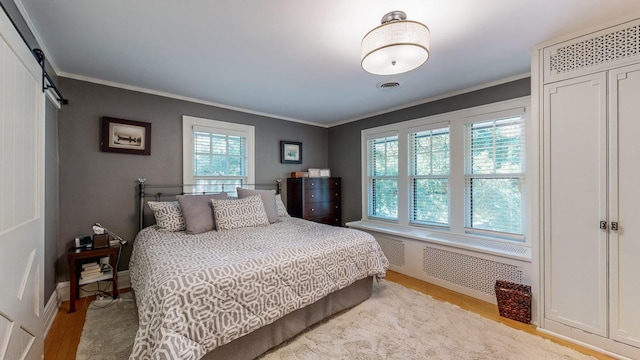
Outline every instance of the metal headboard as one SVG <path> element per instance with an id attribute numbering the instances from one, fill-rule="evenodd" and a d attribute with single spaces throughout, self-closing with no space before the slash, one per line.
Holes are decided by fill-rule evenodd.
<path id="1" fill-rule="evenodd" d="M 153 199 L 154 201 L 169 200 L 175 200 L 177 195 L 195 194 L 212 194 L 222 192 L 235 193 L 237 187 L 261 190 L 275 190 L 277 195 L 281 193 L 281 179 L 277 179 L 276 183 L 266 184 L 238 184 L 237 182 L 231 183 L 220 183 L 204 185 L 200 184 L 181 184 L 165 185 L 147 184 L 144 178 L 137 179 L 138 185 L 138 220 L 139 218 L 138 232 L 144 227 L 144 221 L 145 201 Z M 184 191 L 188 189 L 191 191 Z"/>

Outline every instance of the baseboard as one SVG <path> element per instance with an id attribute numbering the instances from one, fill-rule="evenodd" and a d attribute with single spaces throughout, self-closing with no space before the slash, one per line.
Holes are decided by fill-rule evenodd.
<path id="1" fill-rule="evenodd" d="M 52 294 L 44 309 L 44 313 L 43 315 L 45 328 L 44 331 L 44 337 L 46 337 L 52 325 L 58 310 L 60 303 L 58 300 L 57 290 L 52 293 Z"/>
<path id="2" fill-rule="evenodd" d="M 70 297 L 70 284 L 69 280 L 64 282 L 58 283 L 57 289 L 57 293 L 58 305 L 65 301 L 69 301 Z M 93 293 L 99 290 L 99 283 L 102 289 L 106 286 L 101 284 L 109 284 L 109 292 L 111 282 L 106 281 L 100 281 L 102 282 L 88 284 L 81 286 L 80 296 L 81 298 L 93 295 Z M 123 289 L 131 287 L 129 270 L 122 270 L 124 271 L 119 271 L 117 277 L 118 289 Z"/>

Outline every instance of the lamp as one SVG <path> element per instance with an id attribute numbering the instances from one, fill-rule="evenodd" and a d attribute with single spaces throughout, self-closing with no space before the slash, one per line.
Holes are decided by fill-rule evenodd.
<path id="1" fill-rule="evenodd" d="M 367 72 L 378 75 L 389 75 L 407 72 L 416 68 L 423 64 L 429 58 L 429 41 L 430 31 L 428 27 L 419 22 L 406 20 L 406 14 L 401 11 L 392 11 L 382 17 L 380 26 L 376 27 L 365 35 L 361 43 L 361 65 Z"/>
<path id="2" fill-rule="evenodd" d="M 96 230 L 95 227 L 101 228 L 102 230 L 110 235 L 122 245 L 126 245 L 127 243 L 127 241 L 123 239 L 118 235 L 108 229 L 100 224 L 96 222 L 94 227 L 94 231 Z"/>

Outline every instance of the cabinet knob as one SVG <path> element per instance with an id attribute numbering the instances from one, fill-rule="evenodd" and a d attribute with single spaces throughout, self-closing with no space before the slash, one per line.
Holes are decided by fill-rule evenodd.
<path id="1" fill-rule="evenodd" d="M 315 210 L 316 209 L 312 208 L 311 211 L 314 212 Z"/>
<path id="2" fill-rule="evenodd" d="M 315 183 L 311 182 L 311 186 L 314 186 L 314 184 Z"/>
<path id="3" fill-rule="evenodd" d="M 313 194 L 311 194 L 311 198 L 314 198 L 316 196 Z"/>

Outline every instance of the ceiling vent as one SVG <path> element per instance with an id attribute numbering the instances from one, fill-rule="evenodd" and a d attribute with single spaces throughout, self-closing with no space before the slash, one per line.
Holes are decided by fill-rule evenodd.
<path id="1" fill-rule="evenodd" d="M 382 82 L 377 84 L 376 87 L 381 90 L 385 91 L 389 91 L 398 89 L 401 85 L 399 82 L 395 81 L 390 81 L 388 82 Z"/>

